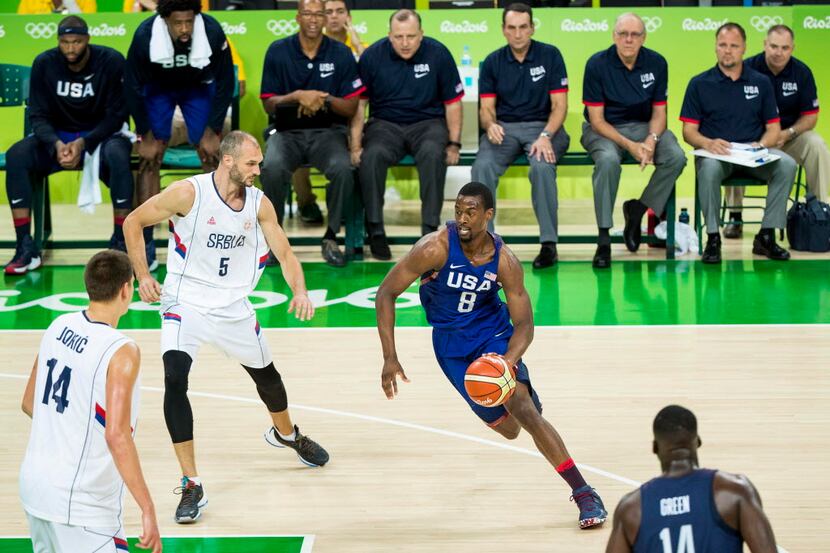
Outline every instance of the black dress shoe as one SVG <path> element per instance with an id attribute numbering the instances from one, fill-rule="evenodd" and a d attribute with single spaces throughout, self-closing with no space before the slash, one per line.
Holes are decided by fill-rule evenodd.
<path id="1" fill-rule="evenodd" d="M 370 237 L 370 250 L 373 257 L 378 260 L 391 260 L 391 251 L 385 234 L 377 234 Z"/>
<path id="2" fill-rule="evenodd" d="M 627 249 L 631 252 L 637 252 L 641 243 L 641 223 L 644 212 L 640 212 L 637 208 L 637 200 L 629 200 L 623 203 L 623 212 L 625 223 L 623 234 L 625 244 Z"/>
<path id="3" fill-rule="evenodd" d="M 594 268 L 605 269 L 610 267 L 611 263 L 611 249 L 610 245 L 598 245 L 597 249 L 593 258 L 592 265 Z"/>
<path id="4" fill-rule="evenodd" d="M 759 233 L 759 234 L 755 236 L 753 243 L 753 254 L 766 256 L 768 258 L 772 260 L 786 261 L 790 259 L 790 253 L 778 245 L 775 241 L 774 237 L 770 237 L 769 235 Z"/>
<path id="5" fill-rule="evenodd" d="M 737 221 L 733 219 L 731 219 L 725 226 L 723 233 L 724 238 L 731 239 L 737 239 L 742 237 L 742 233 L 743 227 L 741 221 Z"/>
<path id="6" fill-rule="evenodd" d="M 543 244 L 538 255 L 536 257 L 533 262 L 533 268 L 538 269 L 549 267 L 555 264 L 558 259 L 556 244 L 552 243 L 553 244 Z"/>
<path id="7" fill-rule="evenodd" d="M 322 251 L 322 255 L 326 263 L 335 267 L 342 267 L 346 265 L 346 260 L 335 240 L 329 239 L 323 239 L 321 247 Z"/>
<path id="8" fill-rule="evenodd" d="M 701 258 L 702 262 L 708 264 L 717 264 L 721 263 L 721 242 L 720 235 L 713 236 L 708 239 Z"/>

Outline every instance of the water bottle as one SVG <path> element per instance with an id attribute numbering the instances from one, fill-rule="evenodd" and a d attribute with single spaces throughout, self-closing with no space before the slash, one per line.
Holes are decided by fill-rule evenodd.
<path id="1" fill-rule="evenodd" d="M 461 72 L 463 80 L 463 83 L 465 90 L 470 90 L 473 86 L 473 77 L 472 58 L 470 54 L 469 46 L 465 45 L 463 48 L 463 54 L 461 58 Z"/>
<path id="2" fill-rule="evenodd" d="M 690 222 L 690 217 L 687 208 L 682 208 L 679 217 L 679 223 L 683 223 L 688 225 Z"/>

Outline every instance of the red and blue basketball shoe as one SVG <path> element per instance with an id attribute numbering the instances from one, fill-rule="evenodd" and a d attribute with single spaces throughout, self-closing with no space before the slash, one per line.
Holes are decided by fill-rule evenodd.
<path id="1" fill-rule="evenodd" d="M 5 274 L 10 275 L 22 275 L 41 266 L 42 262 L 40 253 L 36 248 L 32 237 L 30 235 L 24 237 L 17 246 L 13 259 L 5 265 Z"/>
<path id="2" fill-rule="evenodd" d="M 592 488 L 587 485 L 573 490 L 571 500 L 576 502 L 579 509 L 579 524 L 581 529 L 584 529 L 601 525 L 607 518 L 608 514 L 598 493 Z"/>

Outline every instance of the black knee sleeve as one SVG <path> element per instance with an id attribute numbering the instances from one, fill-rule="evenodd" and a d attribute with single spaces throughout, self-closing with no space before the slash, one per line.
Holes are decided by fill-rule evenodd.
<path id="1" fill-rule="evenodd" d="M 187 397 L 188 381 L 188 374 L 193 360 L 186 352 L 170 350 L 163 354 L 163 360 L 165 375 L 164 414 L 167 427 L 173 443 L 178 443 L 193 440 L 193 419 L 191 406 Z"/>
<path id="2" fill-rule="evenodd" d="M 242 365 L 255 382 L 260 397 L 265 404 L 269 412 L 276 413 L 281 412 L 286 410 L 288 405 L 286 391 L 280 375 L 275 368 L 272 361 L 268 366 L 256 369 Z"/>

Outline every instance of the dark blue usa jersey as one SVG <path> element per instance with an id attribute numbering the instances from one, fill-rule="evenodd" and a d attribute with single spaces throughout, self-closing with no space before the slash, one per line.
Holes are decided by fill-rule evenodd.
<path id="1" fill-rule="evenodd" d="M 438 355 L 465 356 L 479 344 L 490 340 L 495 336 L 507 338 L 513 333 L 507 306 L 498 295 L 501 285 L 497 279 L 500 251 L 504 241 L 497 235 L 491 234 L 495 247 L 493 259 L 485 265 L 474 267 L 462 250 L 455 222 L 447 222 L 449 249 L 447 261 L 439 271 L 432 271 L 421 276 L 420 298 L 430 325 L 434 327 L 436 334 L 446 334 L 446 340 L 434 340 Z"/>
<path id="2" fill-rule="evenodd" d="M 713 491 L 713 481 L 716 470 L 698 469 L 685 476 L 677 478 L 659 477 L 651 480 L 641 487 L 641 524 L 633 549 L 634 553 L 694 552 L 741 553 L 743 540 L 739 533 L 724 522 L 716 508 Z"/>

